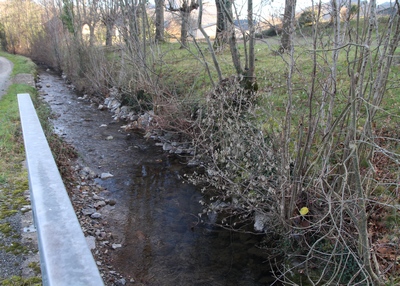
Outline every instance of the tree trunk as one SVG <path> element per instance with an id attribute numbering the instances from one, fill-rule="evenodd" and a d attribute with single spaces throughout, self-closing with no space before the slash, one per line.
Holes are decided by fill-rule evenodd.
<path id="1" fill-rule="evenodd" d="M 107 19 L 105 22 L 106 30 L 106 46 L 111 48 L 113 39 L 112 40 L 113 34 L 113 27 L 114 27 L 113 23 L 111 19 Z"/>
<path id="2" fill-rule="evenodd" d="M 255 52 L 254 50 L 255 40 L 254 36 L 255 32 L 253 20 L 253 0 L 248 0 L 248 17 L 247 15 L 248 21 L 248 27 L 250 31 L 249 36 L 249 64 L 247 72 L 248 83 L 249 82 L 252 86 L 255 82 Z"/>
<path id="3" fill-rule="evenodd" d="M 191 11 L 196 9 L 200 6 L 199 5 L 196 0 L 182 0 L 181 5 L 181 6 L 177 8 L 174 1 L 168 0 L 169 4 L 168 10 L 171 11 L 175 12 L 179 12 L 181 17 L 181 33 L 180 37 L 181 45 L 180 49 L 188 47 L 187 46 L 187 39 L 189 31 L 190 25 L 189 20 L 190 22 L 190 15 Z"/>
<path id="4" fill-rule="evenodd" d="M 223 0 L 215 0 L 216 7 L 217 11 L 216 35 L 215 38 L 214 44 L 213 46 L 214 50 L 223 49 L 224 43 L 225 45 L 228 41 L 226 33 L 227 31 L 228 22 L 226 14 L 224 11 L 225 1 Z"/>
<path id="5" fill-rule="evenodd" d="M 183 48 L 187 47 L 187 40 L 189 28 L 189 25 L 190 11 L 187 6 L 188 5 L 184 5 L 181 10 L 182 23 L 181 26 L 181 35 L 180 39 L 181 43 L 181 48 Z"/>
<path id="6" fill-rule="evenodd" d="M 95 25 L 94 23 L 90 25 L 89 24 L 89 29 L 90 33 L 89 38 L 89 44 L 91 47 L 94 46 L 95 40 Z"/>
<path id="7" fill-rule="evenodd" d="M 283 28 L 281 40 L 281 52 L 283 52 L 289 50 L 292 44 L 291 35 L 294 24 L 296 3 L 296 0 L 285 0 L 285 8 L 283 18 Z"/>
<path id="8" fill-rule="evenodd" d="M 226 11 L 227 15 L 230 19 L 228 26 L 229 38 L 229 44 L 233 63 L 236 70 L 237 74 L 243 74 L 243 71 L 241 63 L 240 58 L 239 50 L 238 50 L 235 32 L 235 28 L 233 22 L 232 23 L 233 15 L 232 6 L 232 2 L 228 0 L 226 3 Z"/>
<path id="9" fill-rule="evenodd" d="M 155 26 L 156 26 L 155 38 L 156 42 L 164 42 L 164 0 L 155 0 L 155 4 L 156 6 L 155 10 L 156 16 Z"/>

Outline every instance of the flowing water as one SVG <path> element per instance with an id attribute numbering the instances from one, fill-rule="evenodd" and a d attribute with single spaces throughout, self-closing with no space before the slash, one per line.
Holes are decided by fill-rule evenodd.
<path id="1" fill-rule="evenodd" d="M 120 127 L 124 122 L 115 122 L 108 111 L 98 111 L 95 105 L 85 100 L 78 99 L 79 96 L 69 89 L 63 79 L 44 70 L 40 75 L 44 97 L 57 117 L 53 122 L 56 132 L 75 146 L 84 165 L 89 167 L 98 174 L 107 171 L 115 176 L 106 180 L 97 179 L 97 183 L 108 190 L 102 195 L 117 202 L 115 206 L 104 210 L 114 235 L 123 246 L 112 253 L 114 269 L 128 278 L 127 285 L 270 285 L 272 280 L 269 265 L 263 252 L 256 246 L 261 236 L 237 233 L 211 226 L 203 216 L 204 224 L 197 215 L 202 211 L 199 201 L 202 197 L 201 193 L 193 186 L 182 181 L 182 175 L 188 171 L 179 159 L 166 154 L 151 140 L 145 140 L 141 134 L 121 132 Z"/>

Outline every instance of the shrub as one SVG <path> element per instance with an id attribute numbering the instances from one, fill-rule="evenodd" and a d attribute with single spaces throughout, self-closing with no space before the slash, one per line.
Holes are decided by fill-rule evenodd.
<path id="1" fill-rule="evenodd" d="M 308 26 L 312 24 L 314 20 L 314 16 L 315 16 L 312 10 L 305 10 L 300 16 L 298 20 L 298 22 L 299 26 L 303 27 L 304 26 Z"/>
<path id="2" fill-rule="evenodd" d="M 274 144 L 273 136 L 262 130 L 262 126 L 257 115 L 259 110 L 254 93 L 243 88 L 239 78 L 234 77 L 224 80 L 207 98 L 207 103 L 204 114 L 197 122 L 200 132 L 197 132 L 194 140 L 197 150 L 201 150 L 197 155 L 197 159 L 204 162 L 205 170 L 204 174 L 192 176 L 191 180 L 196 184 L 205 184 L 209 187 L 202 189 L 212 197 L 208 202 L 200 202 L 205 206 L 204 213 L 224 213 L 221 223 L 225 225 L 235 226 L 250 222 L 257 231 L 279 232 L 281 225 L 279 221 L 278 201 L 275 196 L 279 179 L 276 174 L 277 165 L 279 160 L 278 151 Z"/>
<path id="3" fill-rule="evenodd" d="M 257 33 L 256 32 L 255 37 L 258 38 L 264 38 L 273 37 L 278 35 L 280 31 L 280 29 L 276 27 L 271 27 L 266 30 L 261 31 L 263 32 Z"/>

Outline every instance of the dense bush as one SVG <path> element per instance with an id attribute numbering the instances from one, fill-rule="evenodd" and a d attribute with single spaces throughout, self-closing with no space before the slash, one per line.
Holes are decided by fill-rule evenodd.
<path id="1" fill-rule="evenodd" d="M 298 22 L 299 26 L 304 27 L 302 26 L 307 26 L 312 24 L 314 20 L 314 16 L 315 16 L 312 10 L 305 10 L 300 16 L 298 20 Z"/>
<path id="2" fill-rule="evenodd" d="M 263 38 L 274 37 L 276 36 L 280 33 L 280 29 L 276 27 L 271 27 L 267 29 L 260 32 L 261 33 L 256 33 L 255 36 L 257 38 Z"/>
<path id="3" fill-rule="evenodd" d="M 213 194 L 210 202 L 202 202 L 205 206 L 204 213 L 225 212 L 221 222 L 225 226 L 232 226 L 241 225 L 245 222 L 254 225 L 250 230 L 277 233 L 282 226 L 279 213 L 279 200 L 276 196 L 280 183 L 277 173 L 279 158 L 278 151 L 274 142 L 274 136 L 264 128 L 260 121 L 256 119 L 260 108 L 257 104 L 254 94 L 244 89 L 236 76 L 222 81 L 219 85 L 207 98 L 207 103 L 202 117 L 198 118 L 198 126 L 199 132 L 196 132 L 194 141 L 197 149 L 204 152 L 197 154 L 197 159 L 204 163 L 205 171 L 203 175 L 196 175 L 191 178 L 193 182 L 208 185 L 203 190 Z"/>

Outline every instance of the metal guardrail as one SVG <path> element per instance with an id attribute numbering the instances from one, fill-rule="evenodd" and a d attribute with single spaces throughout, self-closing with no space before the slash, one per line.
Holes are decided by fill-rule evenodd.
<path id="1" fill-rule="evenodd" d="M 25 147 L 32 207 L 38 238 L 43 285 L 68 286 L 100 286 L 104 284 L 96 264 L 90 251 L 58 170 L 38 118 L 29 94 L 18 94 L 18 100 Z"/>

